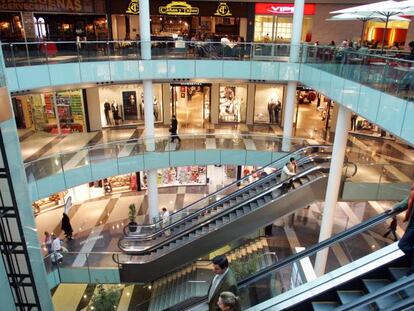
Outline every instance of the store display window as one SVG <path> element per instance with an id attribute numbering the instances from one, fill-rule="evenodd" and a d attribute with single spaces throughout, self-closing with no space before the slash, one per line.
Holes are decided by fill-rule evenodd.
<path id="1" fill-rule="evenodd" d="M 100 106 L 102 126 L 105 127 L 109 127 L 133 124 L 140 124 L 144 123 L 144 100 L 143 87 L 140 83 L 133 85 L 124 85 L 105 87 L 99 88 L 99 97 L 101 102 Z M 162 108 L 162 88 L 161 84 L 153 84 L 153 100 L 154 116 L 155 122 L 162 122 L 163 117 Z"/>
<path id="2" fill-rule="evenodd" d="M 293 16 L 283 16 L 261 15 L 256 15 L 255 19 L 254 42 L 264 42 L 266 43 L 273 42 L 287 43 L 291 41 L 293 28 Z M 304 17 L 303 24 L 302 37 L 302 41 L 310 42 L 311 38 L 313 22 L 313 17 Z"/>
<path id="3" fill-rule="evenodd" d="M 284 96 L 284 85 L 256 85 L 255 98 L 254 119 L 254 123 L 265 124 L 281 124 L 281 120 L 283 104 Z"/>
<path id="4" fill-rule="evenodd" d="M 247 85 L 220 85 L 219 113 L 219 121 L 222 122 L 237 123 L 241 123 L 246 122 L 246 113 L 247 91 Z"/>
<path id="5" fill-rule="evenodd" d="M 206 185 L 207 181 L 207 168 L 204 166 L 184 166 L 182 167 L 174 167 L 163 169 L 159 169 L 157 172 L 157 181 L 158 187 L 183 186 L 187 186 Z M 147 187 L 147 180 L 146 173 L 140 175 L 141 180 L 140 180 L 142 189 Z"/>
<path id="6" fill-rule="evenodd" d="M 15 115 L 16 124 L 19 129 L 31 129 L 37 131 L 43 131 L 52 134 L 69 134 L 75 132 L 82 132 L 86 131 L 86 124 L 84 116 L 82 92 L 79 90 L 68 90 L 54 93 L 35 94 L 20 96 L 16 96 L 12 98 L 12 103 Z"/>
<path id="7" fill-rule="evenodd" d="M 61 134 L 68 134 L 76 132 L 84 132 L 86 129 L 86 125 L 84 115 L 82 95 L 81 90 L 69 90 L 65 91 L 55 93 L 56 99 L 56 105 L 57 111 L 59 118 L 59 122 L 61 130 Z M 53 94 L 45 94 L 45 101 L 46 103 L 53 99 Z M 57 131 L 57 129 L 52 129 L 51 132 Z M 45 105 L 48 107 L 50 105 Z"/>

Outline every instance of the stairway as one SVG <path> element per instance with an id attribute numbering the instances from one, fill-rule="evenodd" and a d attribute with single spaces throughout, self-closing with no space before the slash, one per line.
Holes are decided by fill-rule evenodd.
<path id="1" fill-rule="evenodd" d="M 335 310 L 338 308 L 346 307 L 349 303 L 353 302 L 365 295 L 373 293 L 399 280 L 405 276 L 409 268 L 409 260 L 403 257 L 387 265 L 379 268 L 367 274 L 352 280 L 314 298 L 306 302 L 287 310 L 302 310 L 307 309 L 317 311 L 326 311 Z M 353 310 L 363 311 L 390 310 L 405 299 L 414 295 L 414 286 L 393 294 L 377 298 L 374 302 L 367 306 L 363 306 Z M 414 310 L 414 306 L 407 309 L 405 308 L 400 310 Z"/>
<path id="2" fill-rule="evenodd" d="M 326 186 L 329 161 L 325 158 L 320 165 L 312 159 L 300 162 L 298 166 L 298 174 L 294 177 L 292 187 L 289 191 L 283 191 L 280 179 L 280 170 L 237 192 L 224 198 L 216 204 L 209 205 L 202 212 L 194 214 L 184 221 L 170 227 L 171 234 L 146 241 L 130 237 L 125 237 L 120 240 L 119 246 L 127 254 L 120 257 L 121 267 L 121 277 L 124 282 L 148 282 L 162 276 L 162 272 L 167 272 L 219 247 L 226 243 L 266 225 L 278 218 L 315 201 L 323 198 Z M 164 271 L 158 271 L 157 266 L 163 266 Z M 129 269 L 126 265 L 135 265 L 134 269 Z"/>
<path id="3" fill-rule="evenodd" d="M 152 296 L 148 311 L 161 311 L 171 307 L 181 302 L 196 296 L 200 297 L 206 295 L 213 276 L 211 263 L 200 261 L 192 264 L 180 270 L 165 276 L 152 283 Z M 269 247 L 266 238 L 258 238 L 248 243 L 225 254 L 229 261 L 231 266 L 231 262 L 237 261 L 246 262 L 259 255 L 260 259 L 257 261 L 256 272 L 274 263 L 276 258 L 274 254 L 269 251 Z"/>

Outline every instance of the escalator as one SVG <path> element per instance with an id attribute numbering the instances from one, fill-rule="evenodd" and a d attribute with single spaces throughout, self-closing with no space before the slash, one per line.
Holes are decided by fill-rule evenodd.
<path id="1" fill-rule="evenodd" d="M 313 261 L 317 252 L 328 249 L 352 244 L 368 235 L 374 236 L 388 227 L 388 219 L 406 209 L 406 201 L 396 205 L 393 209 L 373 217 L 368 220 L 339 233 L 296 254 L 276 261 L 238 282 L 239 296 L 243 310 L 253 311 L 266 310 L 287 310 L 291 311 L 308 310 L 322 311 L 329 310 L 343 311 L 348 310 L 414 310 L 414 275 L 407 277 L 405 275 L 411 262 L 411 258 L 406 258 L 398 248 L 397 244 L 391 241 L 380 248 L 365 255 L 357 256 L 347 265 L 329 269 L 323 276 L 308 282 L 303 280 L 298 282 L 297 276 L 301 274 L 301 263 L 305 260 Z M 160 310 L 177 311 L 190 310 L 205 311 L 206 290 L 203 297 L 200 293 L 173 306 L 153 308 L 153 310 Z M 157 300 L 163 297 L 166 293 L 159 295 L 154 294 L 150 302 L 152 306 L 158 306 Z M 177 290 L 170 287 L 170 291 Z"/>
<path id="2" fill-rule="evenodd" d="M 146 282 L 154 280 L 239 237 L 271 223 L 276 219 L 291 213 L 313 202 L 324 198 L 330 161 L 330 148 L 326 146 L 309 146 L 292 153 L 255 173 L 262 177 L 252 181 L 253 176 L 248 176 L 228 186 L 181 211 L 180 216 L 172 215 L 172 223 L 162 228 L 155 226 L 134 232 L 128 232 L 119 242 L 119 247 L 126 254 L 121 254 L 115 259 L 120 265 L 121 282 Z M 281 169 L 290 157 L 296 157 L 298 165 L 297 175 L 280 182 Z M 275 171 L 265 176 L 264 171 L 271 168 Z M 292 187 L 286 188 L 287 183 L 291 183 Z"/>

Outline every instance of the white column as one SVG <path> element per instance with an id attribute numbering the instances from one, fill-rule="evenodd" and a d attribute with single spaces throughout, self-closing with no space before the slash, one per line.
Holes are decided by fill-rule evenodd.
<path id="1" fill-rule="evenodd" d="M 145 132 L 145 138 L 147 139 L 146 150 L 151 152 L 155 150 L 155 144 L 154 139 L 155 133 L 154 129 L 153 98 L 152 80 L 143 80 L 144 104 Z M 149 0 L 143 0 L 139 2 L 140 8 L 140 14 L 139 19 L 140 25 L 141 55 L 143 60 L 151 60 L 151 32 L 150 27 Z M 159 214 L 158 207 L 157 170 L 151 170 L 147 172 L 147 187 L 148 213 L 150 222 Z"/>
<path id="2" fill-rule="evenodd" d="M 140 8 L 139 17 L 140 31 L 141 51 L 142 59 L 151 59 L 151 40 L 150 17 L 150 9 L 149 0 L 142 0 L 140 1 L 139 2 L 139 10 Z"/>
<path id="3" fill-rule="evenodd" d="M 348 133 L 350 126 L 351 111 L 341 105 L 339 110 L 335 133 L 334 143 L 326 193 L 320 232 L 319 241 L 320 242 L 331 237 L 334 220 L 335 210 L 342 176 L 343 166 L 347 144 Z M 324 273 L 328 255 L 328 249 L 325 249 L 317 253 L 315 264 L 315 271 L 318 276 L 322 276 Z"/>
<path id="4" fill-rule="evenodd" d="M 296 94 L 297 82 L 289 82 L 288 85 L 284 116 L 285 115 L 283 130 L 283 137 L 282 150 L 287 152 L 290 151 L 290 147 L 291 143 L 290 139 L 292 136 L 293 130 L 293 126 L 294 110 L 296 102 Z M 293 26 L 292 33 L 292 37 L 290 51 L 290 62 L 294 63 L 299 61 L 300 51 L 300 46 L 302 33 L 305 1 L 303 0 L 295 0 L 294 7 Z"/>
<path id="5" fill-rule="evenodd" d="M 293 126 L 294 114 L 296 102 L 296 96 L 297 82 L 288 82 L 286 98 L 286 102 L 284 110 L 284 118 L 283 135 L 282 150 L 286 152 L 290 152 L 291 143 L 291 139 L 293 135 Z"/>

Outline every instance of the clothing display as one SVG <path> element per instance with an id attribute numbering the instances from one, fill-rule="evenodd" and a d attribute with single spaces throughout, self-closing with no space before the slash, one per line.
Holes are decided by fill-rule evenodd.
<path id="1" fill-rule="evenodd" d="M 224 87 L 224 89 L 221 89 L 220 93 L 219 116 L 220 120 L 226 122 L 241 122 L 241 105 L 245 103 L 241 98 L 237 98 L 235 94 L 236 90 L 236 87 Z"/>
<path id="2" fill-rule="evenodd" d="M 112 125 L 113 123 L 113 117 L 111 108 L 111 104 L 107 101 L 105 101 L 104 106 L 104 111 L 107 125 Z"/>
<path id="3" fill-rule="evenodd" d="M 268 104 L 269 122 L 272 123 L 278 124 L 279 122 L 280 116 L 279 116 L 282 104 L 281 103 L 277 98 L 278 97 L 271 97 L 269 100 Z"/>

